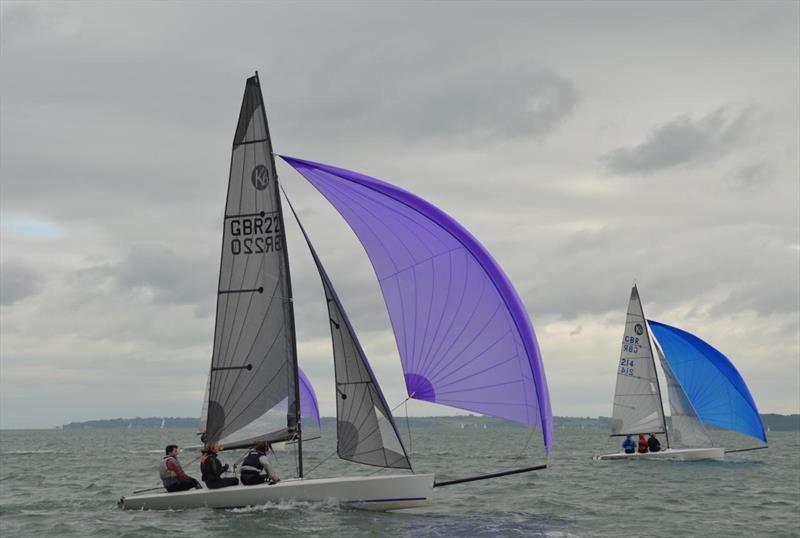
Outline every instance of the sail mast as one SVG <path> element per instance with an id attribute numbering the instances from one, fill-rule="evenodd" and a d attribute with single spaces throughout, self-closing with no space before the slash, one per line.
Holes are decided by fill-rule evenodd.
<path id="1" fill-rule="evenodd" d="M 293 303 L 293 297 L 288 256 L 288 250 L 284 233 L 283 247 L 284 251 L 284 270 L 286 275 L 288 308 L 289 312 L 288 321 L 290 326 L 289 333 L 291 344 L 293 367 L 290 375 L 294 375 L 294 396 L 295 434 L 297 442 L 298 466 L 298 476 L 303 479 L 302 437 L 300 399 L 300 389 L 299 370 L 297 353 L 296 332 Z M 255 71 L 255 76 L 264 124 L 266 133 L 269 131 L 262 91 L 258 71 Z M 285 230 L 280 194 L 276 188 L 275 202 L 277 210 L 277 215 L 280 222 L 281 230 Z M 270 152 L 269 156 L 275 175 L 275 181 L 278 182 L 278 176 L 270 142 Z"/>
<path id="2" fill-rule="evenodd" d="M 656 367 L 655 358 L 653 353 L 651 336 L 646 316 L 644 314 L 637 286 L 634 283 L 634 288 L 636 289 L 642 314 L 645 334 L 647 338 L 648 347 L 650 348 L 650 355 L 653 367 L 658 402 L 661 410 L 661 416 L 667 449 L 670 447 L 668 430 L 666 425 L 666 421 L 658 376 Z"/>

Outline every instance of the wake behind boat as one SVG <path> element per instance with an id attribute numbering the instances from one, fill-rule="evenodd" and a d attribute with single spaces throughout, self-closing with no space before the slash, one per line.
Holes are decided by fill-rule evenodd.
<path id="1" fill-rule="evenodd" d="M 767 439 L 759 413 L 746 385 L 735 367 L 723 354 L 692 334 L 645 318 L 638 290 L 634 284 L 631 292 L 621 353 L 618 365 L 612 424 L 612 437 L 634 436 L 651 433 L 664 435 L 667 448 L 656 452 L 620 452 L 596 456 L 595 460 L 724 460 L 726 449 L 715 446 L 705 424 L 749 435 L 766 443 Z M 659 361 L 667 381 L 668 395 L 671 413 L 671 426 L 667 428 L 653 348 L 658 352 Z"/>
<path id="2" fill-rule="evenodd" d="M 200 429 L 203 442 L 221 445 L 227 449 L 248 448 L 259 442 L 288 443 L 295 448 L 296 479 L 285 479 L 276 485 L 239 486 L 174 493 L 140 493 L 121 498 L 120 505 L 128 509 L 156 509 L 206 507 L 229 508 L 286 500 L 321 501 L 332 499 L 360 508 L 388 510 L 431 504 L 433 488 L 541 469 L 545 464 L 435 483 L 433 474 L 416 474 L 391 412 L 335 288 L 298 216 L 292 211 L 318 270 L 327 304 L 332 342 L 337 408 L 337 456 L 350 462 L 395 470 L 404 474 L 358 477 L 310 478 L 304 475 L 302 415 L 304 380 L 298 367 L 293 297 L 278 177 L 257 73 L 248 79 L 234 139 L 224 223 L 213 350 Z M 521 300 L 498 264 L 474 237 L 444 212 L 409 192 L 369 176 L 312 161 L 282 158 L 317 188 L 349 224 L 363 244 L 380 283 L 401 359 L 408 397 L 511 420 L 541 430 L 546 454 L 552 447 L 552 420 L 548 391 L 536 337 Z"/>

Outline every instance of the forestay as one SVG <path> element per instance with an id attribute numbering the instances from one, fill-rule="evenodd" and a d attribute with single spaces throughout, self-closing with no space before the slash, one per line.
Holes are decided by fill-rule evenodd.
<path id="1" fill-rule="evenodd" d="M 669 441 L 671 446 L 678 447 L 705 448 L 714 446 L 712 440 L 696 413 L 691 403 L 675 377 L 668 363 L 665 359 L 663 351 L 654 334 L 653 339 L 656 351 L 659 357 L 659 361 L 667 381 L 667 389 L 670 411 Z"/>
<path id="2" fill-rule="evenodd" d="M 344 169 L 294 158 L 282 157 L 313 184 L 336 208 L 355 232 L 367 252 L 378 278 L 393 328 L 401 359 L 407 391 L 410 397 L 511 420 L 542 429 L 546 451 L 550 451 L 552 439 L 552 421 L 548 391 L 538 345 L 524 306 L 503 271 L 482 246 L 467 230 L 439 209 L 411 193 L 377 179 Z"/>
<path id="3" fill-rule="evenodd" d="M 766 442 L 767 438 L 755 403 L 742 377 L 727 357 L 700 338 L 678 328 L 650 320 L 649 324 L 664 353 L 664 357 L 676 379 L 690 401 L 699 419 L 708 424 L 745 434 Z"/>
<path id="4" fill-rule="evenodd" d="M 410 461 L 397 429 L 394 419 L 362 348 L 329 277 L 316 252 L 303 226 L 292 209 L 300 229 L 306 241 L 320 275 L 327 304 L 332 341 L 335 374 L 337 409 L 337 453 L 340 458 L 358 463 L 389 468 L 411 469 Z"/>
<path id="5" fill-rule="evenodd" d="M 284 241 L 283 224 L 277 180 L 266 118 L 257 76 L 247 80 L 234 141 L 225 213 L 214 341 L 205 419 L 205 440 L 219 442 L 229 447 L 245 446 L 259 439 L 286 440 L 294 436 L 299 414 L 296 365 L 296 350 L 288 259 Z"/>
<path id="6" fill-rule="evenodd" d="M 612 435 L 620 435 L 643 433 L 664 433 L 664 419 L 657 376 L 644 315 L 637 287 L 633 286 L 630 297 L 625 328 L 618 367 L 616 387 L 614 399 L 612 423 Z"/>

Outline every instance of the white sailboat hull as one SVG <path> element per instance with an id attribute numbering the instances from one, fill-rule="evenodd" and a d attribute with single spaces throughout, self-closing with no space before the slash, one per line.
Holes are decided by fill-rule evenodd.
<path id="1" fill-rule="evenodd" d="M 434 474 L 410 474 L 404 475 L 330 478 L 316 479 L 289 479 L 273 485 L 235 486 L 214 490 L 206 489 L 181 492 L 131 495 L 120 499 L 120 506 L 125 509 L 147 509 L 152 510 L 185 509 L 205 507 L 214 508 L 231 508 L 260 505 L 285 501 L 333 501 L 360 509 L 384 511 L 426 506 L 431 505 Z"/>
<path id="2" fill-rule="evenodd" d="M 676 460 L 681 461 L 704 460 L 724 460 L 724 448 L 671 448 L 656 452 L 639 453 L 627 454 L 623 452 L 595 456 L 593 459 L 598 460 L 634 460 L 638 459 L 653 460 Z"/>

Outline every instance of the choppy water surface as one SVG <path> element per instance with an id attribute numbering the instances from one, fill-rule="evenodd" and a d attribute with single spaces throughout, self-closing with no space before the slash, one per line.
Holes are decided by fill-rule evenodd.
<path id="1" fill-rule="evenodd" d="M 388 513 L 374 513 L 342 508 L 333 503 L 289 503 L 232 510 L 201 509 L 165 512 L 122 511 L 115 505 L 119 497 L 133 490 L 158 485 L 157 466 L 166 443 L 189 445 L 197 441 L 191 429 L 163 430 L 132 430 L 0 431 L 0 534 L 5 538 L 16 536 L 271 536 L 325 535 L 332 536 L 709 536 L 800 536 L 800 435 L 796 433 L 771 433 L 770 449 L 733 455 L 726 462 L 593 462 L 590 456 L 614 449 L 604 430 L 557 429 L 556 447 L 548 470 L 522 475 L 436 489 L 433 507 Z M 528 439 L 528 430 L 515 428 L 461 429 L 451 427 L 440 429 L 423 428 L 413 433 L 413 461 L 418 471 L 436 471 L 439 480 L 543 462 L 536 435 L 522 457 L 517 458 Z M 312 473 L 312 477 L 370 473 L 374 470 L 345 463 L 333 456 Z M 311 469 L 336 447 L 328 431 L 322 439 L 306 443 L 306 470 Z M 293 463 L 293 451 L 278 452 L 278 467 L 285 476 Z M 180 456 L 189 473 L 199 478 L 199 465 L 188 451 Z M 223 461 L 232 462 L 236 454 L 223 452 Z"/>

